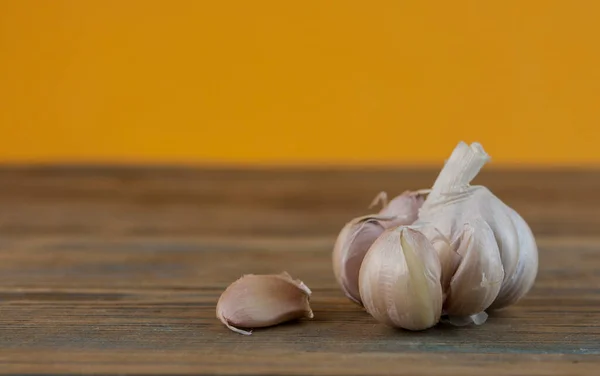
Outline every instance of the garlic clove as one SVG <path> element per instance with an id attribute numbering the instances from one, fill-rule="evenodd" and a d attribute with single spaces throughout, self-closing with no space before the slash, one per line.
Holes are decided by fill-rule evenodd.
<path id="1" fill-rule="evenodd" d="M 500 309 L 511 305 L 515 303 L 528 293 L 533 286 L 538 272 L 538 251 L 534 236 L 530 228 L 525 221 L 517 212 L 508 207 L 516 231 L 518 242 L 517 251 L 517 265 L 509 276 L 505 276 L 501 289 L 496 299 L 490 307 L 490 309 Z"/>
<path id="2" fill-rule="evenodd" d="M 400 226 L 385 231 L 373 244 L 364 259 L 360 269 L 359 282 L 360 295 L 366 310 L 377 320 L 393 327 L 399 327 L 410 330 L 422 330 L 433 326 L 439 321 L 442 307 L 441 268 L 436 253 L 431 244 L 423 234 L 408 227 Z"/>
<path id="3" fill-rule="evenodd" d="M 424 196 L 428 191 L 422 190 L 420 191 L 406 191 L 388 202 L 386 192 L 380 192 L 371 203 L 370 208 L 382 202 L 383 207 L 378 214 L 364 216 L 356 218 L 346 224 L 338 236 L 334 248 L 332 259 L 334 272 L 337 282 L 346 296 L 357 304 L 362 305 L 359 292 L 358 281 L 359 272 L 362 261 L 369 248 L 377 238 L 385 229 L 401 225 L 410 225 L 418 218 L 418 211 L 424 201 Z"/>
<path id="4" fill-rule="evenodd" d="M 217 318 L 231 330 L 244 335 L 250 335 L 251 331 L 244 330 L 239 328 L 256 328 L 276 325 L 287 321 L 304 317 L 312 319 L 313 313 L 309 304 L 311 290 L 301 281 L 292 279 L 287 272 L 275 275 L 245 275 L 233 283 L 222 293 L 217 304 L 216 311 Z"/>
<path id="5" fill-rule="evenodd" d="M 451 280 L 447 298 L 444 304 L 444 311 L 452 316 L 468 316 L 477 314 L 487 309 L 498 295 L 504 275 L 502 264 L 494 234 L 487 223 L 479 218 L 465 224 L 458 246 L 457 251 L 462 257 L 462 261 Z"/>
<path id="6" fill-rule="evenodd" d="M 387 228 L 395 227 L 401 225 L 410 225 L 418 219 L 418 213 L 425 200 L 425 194 L 428 190 L 423 190 L 419 191 L 406 191 L 393 199 L 380 210 L 379 215 L 394 217 L 394 220 L 385 222 L 384 225 Z"/>
<path id="7" fill-rule="evenodd" d="M 365 216 L 354 219 L 346 224 L 337 238 L 332 256 L 334 274 L 339 285 L 346 296 L 357 304 L 362 304 L 360 298 L 358 284 L 358 278 L 359 272 L 363 259 L 369 248 L 378 237 L 385 229 L 382 224 L 385 220 L 389 220 L 392 218 L 373 216 Z"/>
<path id="8" fill-rule="evenodd" d="M 449 288 L 451 279 L 459 266 L 462 259 L 462 256 L 455 251 L 449 239 L 440 232 L 436 227 L 429 225 L 421 226 L 423 225 L 416 225 L 412 227 L 418 227 L 421 232 L 428 238 L 436 251 L 441 265 L 441 284 L 445 295 Z"/>
<path id="9" fill-rule="evenodd" d="M 485 219 L 494 233 L 502 261 L 504 272 L 504 281 L 510 278 L 514 273 L 518 265 L 519 257 L 519 241 L 517 229 L 510 213 L 511 209 L 503 203 L 495 200 L 494 203 L 501 209 L 488 208 L 484 214 L 488 214 Z"/>

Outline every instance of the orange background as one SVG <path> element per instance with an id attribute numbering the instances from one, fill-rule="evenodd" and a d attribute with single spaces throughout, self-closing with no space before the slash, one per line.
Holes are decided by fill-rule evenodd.
<path id="1" fill-rule="evenodd" d="M 280 164 L 385 164 L 442 163 L 458 140 L 480 141 L 498 164 L 595 164 L 600 162 L 600 1 L 274 1 L 116 1 L 0 0 L 0 162 L 20 163 L 37 162 Z"/>

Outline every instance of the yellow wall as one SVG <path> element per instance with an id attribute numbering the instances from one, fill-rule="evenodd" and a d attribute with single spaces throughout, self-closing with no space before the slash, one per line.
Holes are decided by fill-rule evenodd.
<path id="1" fill-rule="evenodd" d="M 0 162 L 149 162 L 297 164 L 307 163 L 378 164 L 441 163 L 459 139 L 481 141 L 498 164 L 584 164 L 600 162 L 600 0 L 434 1 L 218 1 L 0 0 Z"/>

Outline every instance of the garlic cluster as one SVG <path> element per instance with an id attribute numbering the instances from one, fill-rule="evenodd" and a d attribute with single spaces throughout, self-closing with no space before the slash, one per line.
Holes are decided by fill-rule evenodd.
<path id="1" fill-rule="evenodd" d="M 436 324 L 442 315 L 448 315 L 447 321 L 460 326 L 470 322 L 481 324 L 487 318 L 486 310 L 503 308 L 515 303 L 532 288 L 537 274 L 538 254 L 535 239 L 528 225 L 518 213 L 506 205 L 484 186 L 470 186 L 471 182 L 489 158 L 479 143 L 468 145 L 461 141 L 455 149 L 443 168 L 424 201 L 381 212 L 375 215 L 358 218 L 348 223 L 339 235 L 333 253 L 335 275 L 345 294 L 354 301 L 363 304 L 366 310 L 378 320 L 387 324 L 412 330 L 426 329 Z M 405 193 L 404 200 L 411 195 Z"/>

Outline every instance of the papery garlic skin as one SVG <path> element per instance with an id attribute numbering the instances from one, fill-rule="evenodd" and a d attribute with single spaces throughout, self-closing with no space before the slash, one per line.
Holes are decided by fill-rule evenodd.
<path id="1" fill-rule="evenodd" d="M 365 308 L 375 319 L 390 326 L 399 327 L 410 330 L 422 330 L 432 327 L 439 321 L 442 308 L 441 267 L 434 248 L 424 235 L 417 231 L 408 227 L 400 226 L 385 231 L 374 243 L 367 253 L 360 268 L 359 283 L 360 295 Z"/>
<path id="2" fill-rule="evenodd" d="M 391 200 L 388 204 L 386 195 L 382 192 L 377 196 L 372 205 L 383 199 L 384 206 L 379 213 L 356 218 L 347 223 L 337 237 L 332 255 L 333 270 L 337 281 L 344 294 L 355 303 L 362 305 L 359 292 L 358 281 L 359 270 L 364 257 L 371 245 L 385 229 L 401 225 L 408 225 L 414 222 L 418 217 L 418 211 L 424 201 L 423 193 L 407 191 Z"/>
<path id="3" fill-rule="evenodd" d="M 537 248 L 534 237 L 526 223 L 520 216 L 483 186 L 471 186 L 470 183 L 489 158 L 479 143 L 470 145 L 460 142 L 439 175 L 419 213 L 419 219 L 415 223 L 432 242 L 438 253 L 443 269 L 442 283 L 446 291 L 445 312 L 451 315 L 474 315 L 491 307 L 500 308 L 515 303 L 529 291 L 535 281 L 538 267 Z M 479 289 L 478 293 L 465 291 L 470 287 Z M 467 243 L 476 239 L 475 248 Z"/>
<path id="4" fill-rule="evenodd" d="M 251 331 L 239 328 L 258 328 L 276 325 L 291 320 L 301 318 L 313 318 L 313 313 L 309 304 L 311 290 L 299 280 L 295 280 L 286 272 L 275 275 L 244 275 L 233 283 L 222 293 L 217 304 L 216 311 L 217 318 L 231 330 L 244 335 L 250 335 Z"/>
<path id="5" fill-rule="evenodd" d="M 473 324 L 478 325 L 483 325 L 487 320 L 488 316 L 486 312 L 481 312 L 481 313 L 469 316 L 446 316 L 441 317 L 440 322 L 449 324 L 455 326 L 461 327 L 462 326 L 468 326 Z"/>

